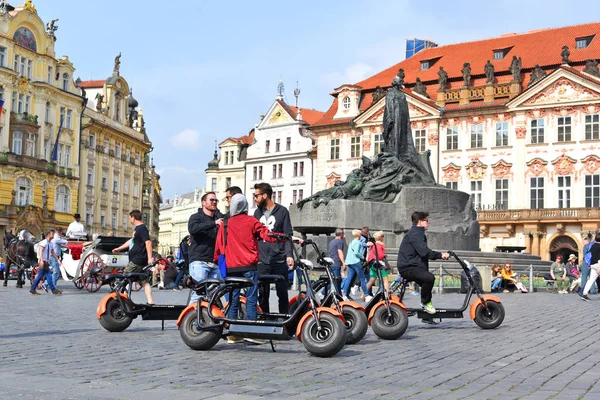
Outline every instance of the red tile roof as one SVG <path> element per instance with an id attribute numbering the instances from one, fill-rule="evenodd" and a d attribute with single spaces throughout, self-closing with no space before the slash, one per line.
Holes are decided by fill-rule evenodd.
<path id="1" fill-rule="evenodd" d="M 302 119 L 310 125 L 314 124 L 315 123 L 322 118 L 325 113 L 325 112 L 318 111 L 313 109 L 301 108 L 300 107 L 302 118 Z M 294 106 L 289 106 L 289 107 L 297 116 L 298 112 L 298 108 Z"/>
<path id="2" fill-rule="evenodd" d="M 254 139 L 254 129 L 252 129 L 249 133 L 249 134 L 244 136 L 238 137 L 229 137 L 221 142 L 219 145 L 220 146 L 224 143 L 228 141 L 232 141 L 237 144 L 243 144 L 250 145 L 253 143 Z"/>
<path id="3" fill-rule="evenodd" d="M 464 61 L 470 63 L 472 76 L 483 75 L 485 63 L 489 60 L 494 64 L 497 78 L 499 74 L 503 73 L 510 78 L 508 71 L 513 56 L 521 57 L 523 70 L 532 69 L 538 63 L 540 67 L 551 66 L 557 66 L 561 64 L 561 52 L 564 45 L 569 47 L 570 52 L 569 61 L 577 63 L 581 63 L 588 59 L 596 59 L 600 53 L 600 37 L 594 38 L 587 48 L 575 49 L 575 42 L 577 38 L 597 35 L 600 31 L 600 22 L 550 29 L 544 29 L 518 34 L 505 35 L 495 38 L 449 45 L 426 49 L 403 61 L 379 73 L 356 84 L 365 90 L 374 89 L 377 85 L 388 87 L 400 68 L 405 69 L 405 84 L 414 84 L 416 77 L 420 77 L 424 83 L 429 82 L 437 83 L 439 67 L 443 66 L 447 73 L 452 88 L 453 79 L 458 80 L 458 85 L 462 85 L 462 70 Z M 420 71 L 421 61 L 438 59 L 429 70 Z M 494 50 L 509 49 L 503 60 L 494 60 Z"/>
<path id="4" fill-rule="evenodd" d="M 105 80 L 89 80 L 87 81 L 82 81 L 81 83 L 81 87 L 86 88 L 101 88 L 104 86 L 105 82 Z"/>

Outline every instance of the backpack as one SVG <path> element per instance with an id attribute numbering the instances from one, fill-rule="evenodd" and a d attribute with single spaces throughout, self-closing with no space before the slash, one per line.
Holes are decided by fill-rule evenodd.
<path id="1" fill-rule="evenodd" d="M 184 271 L 185 269 L 186 271 L 189 266 L 189 246 L 187 242 L 189 238 L 189 234 L 180 242 L 179 251 L 179 258 L 183 260 L 184 260 Z"/>

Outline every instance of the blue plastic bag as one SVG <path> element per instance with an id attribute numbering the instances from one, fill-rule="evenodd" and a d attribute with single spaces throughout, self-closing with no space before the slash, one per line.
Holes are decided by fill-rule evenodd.
<path id="1" fill-rule="evenodd" d="M 220 273 L 222 278 L 224 278 L 228 275 L 227 274 L 226 258 L 224 254 L 221 254 L 218 259 L 218 265 Z"/>

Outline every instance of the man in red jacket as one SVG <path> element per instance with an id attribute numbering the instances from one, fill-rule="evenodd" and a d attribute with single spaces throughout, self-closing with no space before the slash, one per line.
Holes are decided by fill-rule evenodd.
<path id="1" fill-rule="evenodd" d="M 248 215 L 248 204 L 246 198 L 241 194 L 232 195 L 230 206 L 230 217 L 227 222 L 227 226 L 221 226 L 218 231 L 214 255 L 216 261 L 222 253 L 226 255 L 227 276 L 247 277 L 253 280 L 254 285 L 246 290 L 246 320 L 256 320 L 258 291 L 257 284 L 257 266 L 259 261 L 258 242 L 259 237 L 268 242 L 273 242 L 277 240 L 268 236 L 271 231 L 256 219 Z M 239 304 L 239 290 L 235 290 L 232 295 L 231 304 L 228 313 L 228 318 L 237 320 Z"/>

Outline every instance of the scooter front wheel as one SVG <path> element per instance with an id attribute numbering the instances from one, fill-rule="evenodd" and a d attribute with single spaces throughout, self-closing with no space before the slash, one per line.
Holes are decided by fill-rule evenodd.
<path id="1" fill-rule="evenodd" d="M 371 326 L 374 333 L 380 338 L 388 340 L 394 340 L 400 338 L 405 332 L 408 326 L 408 317 L 406 311 L 396 304 L 389 304 L 389 313 L 385 306 L 381 306 L 376 309 L 371 321 Z"/>
<path id="2" fill-rule="evenodd" d="M 308 352 L 318 357 L 330 357 L 338 353 L 344 346 L 346 342 L 346 329 L 344 324 L 341 319 L 331 314 L 323 312 L 319 317 L 319 322 L 321 326 L 320 331 L 313 315 L 307 320 L 302 328 L 302 342 Z"/>
<path id="3" fill-rule="evenodd" d="M 350 306 L 346 306 L 342 308 L 342 314 L 344 318 L 345 322 L 347 337 L 346 344 L 353 344 L 357 343 L 365 336 L 368 329 L 368 320 L 366 315 L 363 311 L 354 308 Z"/>
<path id="4" fill-rule="evenodd" d="M 223 327 L 209 330 L 201 330 L 197 325 L 197 320 L 198 314 L 196 310 L 193 310 L 184 317 L 179 328 L 181 338 L 187 346 L 195 350 L 207 350 L 215 346 L 221 338 Z M 198 322 L 200 326 L 214 323 L 209 317 L 207 308 L 202 306 L 201 313 L 202 320 Z"/>
<path id="5" fill-rule="evenodd" d="M 486 302 L 487 306 L 485 308 L 483 304 L 479 304 L 476 309 L 475 312 L 474 322 L 480 327 L 484 329 L 493 329 L 499 326 L 503 322 L 505 315 L 505 310 L 502 304 L 498 302 L 487 300 Z"/>
<path id="6" fill-rule="evenodd" d="M 120 332 L 128 328 L 132 322 L 133 318 L 127 315 L 121 306 L 120 302 L 113 298 L 108 300 L 106 305 L 106 309 L 105 313 L 100 316 L 99 321 L 100 325 L 107 330 L 111 332 Z"/>

